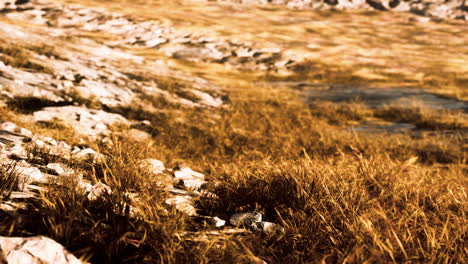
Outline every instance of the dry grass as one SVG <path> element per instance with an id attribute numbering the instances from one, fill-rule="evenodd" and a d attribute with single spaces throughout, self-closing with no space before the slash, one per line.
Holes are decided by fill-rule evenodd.
<path id="1" fill-rule="evenodd" d="M 306 158 L 295 161 L 278 162 L 264 161 L 260 167 L 258 163 L 237 164 L 216 170 L 218 177 L 225 184 L 214 191 L 221 198 L 215 203 L 208 201 L 204 205 L 206 210 L 214 213 L 227 215 L 239 210 L 260 210 L 266 212 L 267 220 L 278 222 L 286 229 L 284 236 L 266 236 L 247 238 L 244 241 L 256 254 L 273 263 L 340 262 L 360 263 L 365 262 L 439 262 L 452 261 L 457 262 L 466 260 L 465 242 L 466 228 L 466 205 L 463 201 L 465 194 L 462 187 L 467 182 L 461 178 L 464 172 L 437 173 L 431 169 L 415 167 L 414 158 L 404 162 L 396 162 L 383 156 L 367 158 L 361 156 L 338 158 L 326 160 Z M 450 193 L 446 192 L 445 187 L 453 191 Z"/>
<path id="2" fill-rule="evenodd" d="M 25 212 L 30 220 L 18 222 L 17 216 L 4 215 L 2 226 L 8 227 L 15 223 L 14 234 L 31 233 L 49 235 L 78 255 L 85 257 L 94 263 L 235 263 L 251 261 L 254 255 L 271 263 L 336 262 L 463 262 L 467 260 L 466 244 L 466 192 L 467 154 L 463 147 L 463 138 L 446 136 L 411 139 L 411 135 L 382 135 L 377 138 L 352 133 L 330 123 L 330 119 L 343 120 L 358 120 L 372 114 L 357 103 L 345 106 L 342 110 L 334 104 L 336 111 L 325 116 L 317 115 L 319 111 L 300 102 L 294 93 L 264 89 L 251 90 L 247 92 L 231 92 L 232 103 L 228 109 L 212 110 L 181 109 L 159 116 L 146 113 L 146 117 L 154 124 L 154 142 L 150 144 L 136 143 L 125 137 L 115 138 L 112 148 L 102 146 L 101 151 L 110 157 L 106 163 L 92 166 L 72 165 L 88 171 L 85 177 L 94 182 L 105 182 L 115 191 L 97 202 L 91 202 L 75 191 L 74 183 L 52 189 Z M 165 206 L 164 201 L 167 194 L 158 184 L 138 168 L 137 160 L 148 157 L 163 159 L 169 167 L 180 160 L 207 174 L 211 181 L 220 184 L 210 189 L 218 198 L 201 198 L 199 208 L 206 214 L 228 218 L 231 213 L 252 210 L 264 211 L 266 220 L 276 222 L 286 229 L 284 234 L 252 234 L 241 236 L 225 236 L 206 241 L 180 235 L 203 229 L 201 225 L 190 218 Z M 137 218 L 131 217 L 128 203 L 144 213 Z M 136 192 L 140 198 L 137 203 L 129 201 L 128 192 Z"/>
<path id="3" fill-rule="evenodd" d="M 176 65 L 223 86 L 230 99 L 230 105 L 219 109 L 180 107 L 157 97 L 143 98 L 139 105 L 148 104 L 162 111 L 149 111 L 143 107 L 114 110 L 131 119 L 151 121 L 152 142 L 134 142 L 117 127 L 112 146 L 103 146 L 96 142 L 86 142 L 109 157 L 101 164 L 68 162 L 69 166 L 84 172 L 84 177 L 94 183 L 103 182 L 114 190 L 93 203 L 77 191 L 73 180 L 62 186 L 54 185 L 26 210 L 0 216 L 0 233 L 21 235 L 42 234 L 57 240 L 77 255 L 96 263 L 258 263 L 258 257 L 270 263 L 468 263 L 467 238 L 467 220 L 468 154 L 466 147 L 466 117 L 464 113 L 421 108 L 409 109 L 392 106 L 373 110 L 361 102 L 340 103 L 320 102 L 306 104 L 302 93 L 286 88 L 252 84 L 251 80 L 284 80 L 279 76 L 239 72 L 208 64 L 192 65 Z M 261 27 L 249 26 L 260 17 L 267 19 L 266 30 L 272 34 L 255 40 L 280 41 L 292 49 L 296 44 L 292 39 L 344 41 L 340 49 L 325 41 L 316 53 L 335 61 L 347 46 L 350 57 L 364 50 L 351 48 L 358 43 L 370 43 L 376 47 L 372 54 L 378 61 L 362 66 L 372 72 L 372 78 L 352 71 L 359 60 L 334 64 L 325 59 L 311 60 L 296 69 L 296 75 L 289 78 L 314 82 L 377 83 L 418 83 L 440 88 L 449 83 L 447 88 L 465 95 L 464 66 L 454 62 L 467 48 L 458 44 L 465 29 L 431 22 L 427 28 L 409 23 L 406 15 L 384 14 L 378 29 L 368 20 L 376 13 L 367 13 L 297 12 L 297 18 L 322 19 L 333 26 L 308 25 L 305 36 L 302 22 L 280 23 L 291 12 L 273 8 L 256 9 L 250 13 L 239 7 L 232 18 L 219 11 L 221 6 L 192 4 L 180 8 L 176 2 L 144 1 L 148 8 L 141 8 L 142 1 L 87 1 L 96 5 L 106 4 L 109 8 L 140 15 L 144 18 L 166 17 L 162 22 L 181 26 L 191 22 L 189 29 L 204 27 L 220 35 L 231 35 L 243 30 L 256 38 Z M 264 212 L 266 220 L 278 223 L 286 232 L 275 234 L 252 233 L 241 235 L 222 235 L 202 241 L 195 233 L 207 227 L 164 204 L 168 194 L 154 179 L 137 166 L 141 158 L 156 158 L 164 161 L 167 167 L 183 162 L 204 173 L 215 185 L 208 187 L 217 197 L 202 197 L 197 203 L 202 213 L 227 219 L 234 212 L 256 210 Z M 74 144 L 80 144 L 73 129 L 56 124 L 46 127 L 32 125 L 27 115 L 11 107 L 0 109 L 1 120 L 10 120 L 35 132 Z M 362 123 L 375 119 L 416 124 L 419 131 L 403 134 L 377 134 L 355 133 L 346 129 L 348 124 Z M 147 81 L 155 80 L 162 89 L 190 98 L 191 94 L 184 94 L 185 84 L 142 71 L 129 77 Z M 406 38 L 396 34 L 403 27 L 406 35 L 417 30 L 423 41 L 414 50 L 406 45 Z M 436 56 L 436 41 L 427 38 L 436 30 L 437 40 L 450 35 L 455 41 L 446 44 L 446 50 Z M 33 153 L 40 158 L 29 161 L 42 165 L 58 159 L 45 153 Z M 78 95 L 73 95 L 80 103 L 95 107 L 100 106 Z M 449 75 L 438 69 L 448 57 L 453 62 L 445 65 Z M 387 42 L 394 39 L 402 41 L 389 51 Z M 1 173 L 0 186 L 12 186 Z M 343 30 L 350 30 L 354 38 L 346 39 Z M 136 193 L 139 199 L 135 201 L 129 197 L 128 192 Z M 141 214 L 134 218 L 129 205 Z M 412 76 L 426 66 L 423 76 Z M 384 27 L 388 17 L 394 27 Z M 398 69 L 395 74 L 383 74 L 391 69 Z M 233 21 L 242 14 L 246 21 Z M 185 16 L 193 6 L 193 16 Z M 382 59 L 375 55 L 386 50 Z M 375 67 L 386 62 L 388 67 Z M 373 79 L 377 74 L 385 77 Z"/>
<path id="4" fill-rule="evenodd" d="M 9 43 L 4 40 L 0 40 L 0 60 L 7 65 L 14 67 L 26 69 L 31 71 L 49 73 L 53 73 L 53 70 L 39 62 L 33 55 L 35 53 L 52 56 L 53 52 L 53 47 L 45 45 L 34 45 L 29 47 L 30 49 L 23 47 L 19 46 L 14 43 Z"/>
<path id="5" fill-rule="evenodd" d="M 376 112 L 376 116 L 389 120 L 397 122 L 413 123 L 418 129 L 443 130 L 458 130 L 466 132 L 468 128 L 467 117 L 462 111 L 432 110 L 422 107 L 411 108 L 409 107 L 404 107 L 386 106 L 386 107 Z"/>
<path id="6" fill-rule="evenodd" d="M 20 178 L 18 174 L 17 168 L 15 163 L 11 162 L 11 163 L 1 165 L 0 168 L 0 202 L 8 199 L 13 191 L 17 191 L 22 189 L 22 187 L 24 184 L 23 179 Z"/>

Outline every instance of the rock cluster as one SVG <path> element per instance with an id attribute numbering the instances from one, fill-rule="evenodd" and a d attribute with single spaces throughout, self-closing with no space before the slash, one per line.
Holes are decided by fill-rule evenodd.
<path id="1" fill-rule="evenodd" d="M 38 197 L 37 190 L 45 190 L 47 185 L 51 183 L 60 184 L 60 178 L 57 176 L 70 177 L 78 181 L 78 186 L 83 186 L 82 191 L 88 194 L 92 193 L 96 185 L 92 185 L 89 181 L 82 179 L 80 172 L 74 171 L 64 164 L 53 162 L 45 164 L 46 160 L 53 158 L 57 160 L 61 159 L 66 160 L 72 159 L 78 161 L 101 162 L 104 158 L 102 155 L 89 148 L 72 147 L 63 141 L 57 141 L 51 138 L 37 135 L 26 129 L 18 127 L 13 123 L 7 121 L 0 124 L 0 165 L 3 171 L 3 177 L 14 177 L 18 178 L 18 185 L 10 198 L 0 203 L 0 210 L 10 211 L 25 207 L 21 201 L 24 197 L 31 198 Z"/>
<path id="2" fill-rule="evenodd" d="M 139 107 L 144 111 L 151 113 L 159 111 L 158 106 L 153 106 L 148 98 L 190 107 L 218 107 L 225 104 L 216 88 L 204 79 L 172 69 L 168 65 L 144 62 L 144 58 L 123 51 L 108 44 L 99 43 L 90 38 L 80 37 L 78 41 L 69 42 L 65 45 L 56 45 L 55 50 L 48 48 L 56 43 L 63 43 L 62 39 L 76 33 L 103 30 L 119 34 L 122 25 L 115 21 L 125 21 L 124 26 L 129 32 L 122 32 L 129 35 L 138 35 L 140 31 L 153 34 L 154 22 L 150 28 L 145 28 L 145 24 L 134 22 L 124 17 L 77 6 L 67 6 L 39 1 L 1 1 L 0 7 L 2 14 L 10 18 L 46 25 L 46 27 L 21 27 L 4 21 L 0 22 L 0 38 L 9 41 L 1 44 L 8 45 L 0 50 L 0 105 L 11 105 L 32 116 L 32 121 L 43 124 L 57 126 L 63 125 L 74 129 L 78 135 L 84 135 L 93 139 L 101 139 L 106 137 L 114 125 L 123 125 L 135 128 L 133 135 L 140 139 L 151 137 L 144 131 L 153 124 L 128 120 L 125 116 L 126 109 Z M 145 63 L 149 64 L 147 72 L 157 72 L 158 76 L 172 78 L 188 84 L 175 92 L 165 90 L 159 87 L 158 80 L 135 76 L 128 68 L 119 67 L 123 63 L 130 65 L 136 65 L 145 72 Z M 32 64 L 28 62 L 22 67 L 8 64 L 4 57 L 19 56 L 7 53 L 16 46 L 24 47 L 23 60 L 30 60 L 36 65 L 40 65 L 40 69 L 29 68 Z"/>
<path id="3" fill-rule="evenodd" d="M 0 193 L 0 211 L 15 211 L 19 209 L 25 209 L 27 201 L 39 198 L 39 191 L 47 192 L 49 184 L 63 184 L 69 181 L 76 182 L 77 190 L 91 201 L 99 200 L 103 195 L 112 194 L 112 188 L 101 182 L 93 183 L 83 178 L 83 173 L 72 169 L 63 163 L 53 162 L 48 163 L 45 161 L 53 157 L 57 160 L 70 160 L 88 163 L 103 163 L 107 158 L 90 148 L 81 148 L 69 145 L 65 142 L 38 135 L 7 121 L 0 124 L 0 157 L 3 177 L 8 175 L 19 178 L 18 184 L 11 193 Z M 155 178 L 160 186 L 168 191 L 170 197 L 165 201 L 167 205 L 188 215 L 206 222 L 208 227 L 218 229 L 226 226 L 226 221 L 216 216 L 201 215 L 194 202 L 202 196 L 216 198 L 216 195 L 206 190 L 207 182 L 204 175 L 186 166 L 180 165 L 172 169 L 167 169 L 162 162 L 156 159 L 144 159 L 139 162 L 139 167 L 151 177 Z M 0 247 L 9 263 L 14 263 L 20 258 L 27 258 L 32 263 L 81 263 L 73 257 L 68 257 L 69 253 L 52 240 L 43 237 L 23 238 L 0 238 Z M 273 223 L 262 221 L 262 214 L 258 212 L 235 213 L 229 220 L 229 224 L 244 233 L 244 227 L 252 231 L 260 231 L 268 233 L 283 232 L 282 228 Z M 138 193 L 127 193 L 130 203 L 129 211 L 132 217 L 139 218 L 140 212 L 131 205 L 138 202 Z M 22 246 L 11 246 L 18 244 Z"/>
<path id="4" fill-rule="evenodd" d="M 381 0 L 217 0 L 221 2 L 230 2 L 248 4 L 267 4 L 284 5 L 290 8 L 309 9 L 328 9 L 332 8 L 341 9 L 369 9 L 383 11 L 400 11 L 411 12 L 420 15 L 429 16 L 446 19 L 459 19 L 468 20 L 468 5 L 465 0 Z"/>
<path id="5" fill-rule="evenodd" d="M 139 46 L 157 49 L 173 58 L 197 62 L 201 61 L 221 64 L 245 70 L 281 71 L 287 71 L 295 64 L 301 62 L 301 57 L 286 56 L 279 47 L 258 47 L 256 43 L 209 36 L 199 33 L 195 33 L 164 26 L 155 21 L 137 21 L 121 15 L 78 6 L 67 6 L 37 1 L 33 1 L 33 8 L 26 10 L 8 10 L 7 17 L 15 19 L 27 20 L 31 22 L 63 29 L 63 35 L 72 29 L 87 32 L 99 32 L 115 35 L 118 39 L 107 42 L 107 46 L 120 46 L 124 45 Z M 75 70 L 62 75 L 68 81 L 76 82 L 76 76 L 82 76 L 87 77 L 84 81 L 80 79 L 80 84 L 86 87 L 93 85 L 103 86 L 100 80 L 93 79 Z M 116 49 L 103 48 L 98 52 L 108 56 L 119 56 L 125 59 L 138 59 L 122 52 L 118 53 Z M 116 87 L 106 87 L 103 91 L 113 91 Z M 202 103 L 207 96 L 205 92 L 201 97 Z M 222 102 L 218 100 L 213 105 L 217 106 Z M 195 90 L 199 97 L 201 91 Z M 113 78 L 118 80 L 118 74 Z M 80 92 L 87 92 L 85 88 Z M 214 102 L 210 97 L 208 101 Z"/>

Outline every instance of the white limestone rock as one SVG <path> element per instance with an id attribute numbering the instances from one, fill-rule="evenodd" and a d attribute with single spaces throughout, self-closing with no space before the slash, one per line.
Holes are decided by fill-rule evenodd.
<path id="1" fill-rule="evenodd" d="M 187 180 L 200 179 L 204 180 L 204 175 L 201 173 L 193 171 L 191 168 L 187 167 L 184 167 L 175 169 L 173 174 L 176 179 L 183 180 Z"/>
<path id="2" fill-rule="evenodd" d="M 17 264 L 79 264 L 84 263 L 67 251 L 64 247 L 52 239 L 42 236 L 35 236 L 33 237 L 0 237 L 0 263 Z"/>
<path id="3" fill-rule="evenodd" d="M 53 174 L 57 175 L 61 175 L 65 173 L 66 171 L 62 164 L 58 163 L 50 163 L 46 166 L 48 170 L 50 170 Z"/>
<path id="4" fill-rule="evenodd" d="M 159 160 L 155 159 L 145 159 L 140 161 L 139 166 L 142 170 L 146 171 L 154 175 L 157 175 L 162 173 L 165 171 L 165 167 L 163 162 Z"/>
<path id="5" fill-rule="evenodd" d="M 192 190 L 199 190 L 203 187 L 202 186 L 207 182 L 201 179 L 196 178 L 194 179 L 188 179 L 180 180 L 178 183 L 179 186 L 183 186 L 185 189 Z"/>
<path id="6" fill-rule="evenodd" d="M 0 124 L 0 129 L 3 130 L 11 132 L 16 132 L 17 128 L 18 128 L 17 125 L 11 122 L 7 121 L 4 122 Z"/>
<path id="7" fill-rule="evenodd" d="M 63 107 L 47 107 L 34 113 L 34 121 L 36 122 L 51 123 L 59 121 L 64 123 L 75 129 L 78 134 L 95 138 L 102 135 L 109 135 L 110 133 L 109 127 L 119 124 L 130 125 L 129 121 L 120 115 L 118 114 L 110 113 L 100 110 L 89 109 L 85 107 L 71 106 L 65 106 Z"/>
<path id="8" fill-rule="evenodd" d="M 105 160 L 105 156 L 101 154 L 90 148 L 81 149 L 77 148 L 75 148 L 71 153 L 71 158 L 76 160 L 79 161 L 91 161 L 94 163 L 103 163 Z"/>
<path id="9" fill-rule="evenodd" d="M 100 183 L 97 183 L 91 188 L 87 197 L 89 200 L 94 201 L 98 199 L 102 196 L 106 194 L 110 195 L 112 193 L 112 189 L 107 185 L 103 183 L 99 182 Z"/>
<path id="10" fill-rule="evenodd" d="M 210 220 L 210 223 L 216 227 L 221 227 L 225 225 L 226 223 L 226 221 L 216 216 L 214 217 L 210 217 L 209 222 Z"/>
<path id="11" fill-rule="evenodd" d="M 184 196 L 178 195 L 165 200 L 166 204 L 173 206 L 179 211 L 185 213 L 190 216 L 193 216 L 197 214 L 197 211 L 193 204 L 192 198 L 189 196 Z"/>
<path id="12" fill-rule="evenodd" d="M 284 232 L 284 228 L 280 226 L 277 224 L 270 222 L 263 221 L 259 223 L 258 223 L 257 227 L 262 231 L 269 234 L 280 233 Z"/>

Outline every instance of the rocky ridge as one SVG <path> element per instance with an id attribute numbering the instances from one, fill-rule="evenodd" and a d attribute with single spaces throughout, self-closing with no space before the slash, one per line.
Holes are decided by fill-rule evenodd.
<path id="1" fill-rule="evenodd" d="M 289 8 L 306 9 L 320 9 L 324 10 L 333 8 L 336 9 L 365 9 L 383 11 L 410 12 L 419 15 L 439 18 L 444 19 L 455 19 L 468 20 L 468 7 L 465 0 L 452 0 L 448 1 L 440 0 L 364 0 L 218 0 L 221 2 L 229 2 L 247 4 L 263 4 L 283 5 Z"/>
<path id="2" fill-rule="evenodd" d="M 132 59 L 137 61 L 141 59 L 108 47 L 132 47 L 153 48 L 170 57 L 195 62 L 205 62 L 216 63 L 246 70 L 279 71 L 287 71 L 303 59 L 300 54 L 284 54 L 280 48 L 275 46 L 265 47 L 252 42 L 208 36 L 202 33 L 189 32 L 176 28 L 164 26 L 158 21 L 140 21 L 115 13 L 110 13 L 96 9 L 86 8 L 76 5 L 62 5 L 45 1 L 29 1 L 23 5 L 18 5 L 13 8 L 4 9 L 7 18 L 18 19 L 32 23 L 57 28 L 55 34 L 63 36 L 72 31 L 76 31 L 111 34 L 117 38 L 105 43 L 107 47 L 101 47 L 94 51 L 98 53 L 123 59 Z M 74 74 L 67 73 L 71 79 Z"/>

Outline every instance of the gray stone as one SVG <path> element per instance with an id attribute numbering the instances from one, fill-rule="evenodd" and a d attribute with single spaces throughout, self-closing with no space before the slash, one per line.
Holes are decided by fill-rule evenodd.
<path id="1" fill-rule="evenodd" d="M 28 153 L 25 148 L 21 145 L 14 145 L 14 146 L 7 148 L 8 153 L 10 158 L 15 159 L 26 160 L 28 157 Z"/>
<path id="2" fill-rule="evenodd" d="M 200 99 L 199 103 L 200 103 L 207 106 L 214 107 L 218 107 L 222 105 L 223 104 L 223 100 L 220 98 L 215 97 L 208 93 L 197 90 L 191 90 L 190 92 L 196 96 Z"/>
<path id="3" fill-rule="evenodd" d="M 6 130 L 0 130 L 0 143 L 5 145 L 12 144 L 17 145 L 21 145 L 22 143 L 31 141 L 31 138 L 24 136 L 18 133 L 11 132 Z"/>
<path id="4" fill-rule="evenodd" d="M 466 7 L 465 1 L 461 0 L 409 0 L 405 1 L 399 0 L 318 0 L 314 1 L 310 0 L 274 0 L 270 1 L 256 0 L 217 0 L 246 4 L 268 4 L 283 5 L 289 8 L 300 9 L 328 9 L 331 7 L 338 9 L 371 9 L 383 11 L 391 10 L 400 12 L 403 11 L 407 11 L 415 13 L 419 15 L 433 16 L 448 19 L 467 19 L 468 11 Z"/>
<path id="5" fill-rule="evenodd" d="M 25 183 L 29 184 L 34 182 L 39 183 L 47 183 L 47 178 L 38 168 L 32 167 L 18 167 L 16 171 L 17 171 L 19 177 L 24 180 Z"/>
<path id="6" fill-rule="evenodd" d="M 280 233 L 284 232 L 284 228 L 283 228 L 277 224 L 270 222 L 265 222 L 263 221 L 257 224 L 259 225 L 257 225 L 263 232 L 268 233 Z"/>
<path id="7" fill-rule="evenodd" d="M 72 154 L 72 158 L 77 160 L 80 161 L 91 161 L 95 162 L 100 159 L 101 159 L 100 156 L 102 154 L 99 154 L 94 150 L 90 148 L 82 149 L 76 148 L 70 153 Z"/>
<path id="8" fill-rule="evenodd" d="M 13 123 L 8 121 L 7 121 L 0 123 L 0 129 L 3 130 L 11 132 L 16 132 L 17 128 L 18 128 L 16 124 Z"/>
<path id="9" fill-rule="evenodd" d="M 90 183 L 86 181 L 80 180 L 82 181 L 78 181 L 76 188 L 76 189 L 79 193 L 84 194 L 86 195 L 90 193 L 93 188 L 93 185 Z"/>
<path id="10" fill-rule="evenodd" d="M 245 226 L 250 227 L 262 221 L 262 214 L 259 212 L 248 212 L 244 213 L 237 213 L 231 216 L 231 217 L 229 221 L 231 225 L 236 226 Z"/>

